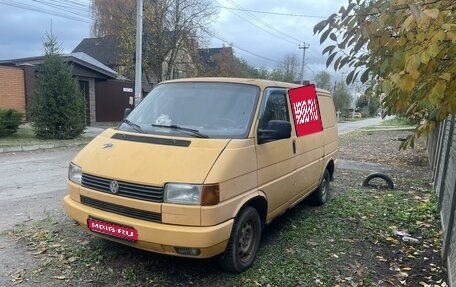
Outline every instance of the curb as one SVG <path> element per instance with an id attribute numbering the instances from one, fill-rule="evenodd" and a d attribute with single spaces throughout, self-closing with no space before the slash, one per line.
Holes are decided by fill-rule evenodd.
<path id="1" fill-rule="evenodd" d="M 25 152 L 41 150 L 45 150 L 59 148 L 80 147 L 84 146 L 90 142 L 94 138 L 105 130 L 105 128 L 99 127 L 86 127 L 85 131 L 81 134 L 86 137 L 79 142 L 71 142 L 73 143 L 59 142 L 57 141 L 53 143 L 30 144 L 18 145 L 10 145 L 0 146 L 0 154 L 5 153 Z"/>
<path id="2" fill-rule="evenodd" d="M 26 152 L 31 151 L 44 150 L 58 148 L 72 147 L 76 147 L 85 146 L 89 141 L 85 142 L 75 143 L 58 143 L 40 144 L 30 145 L 8 146 L 0 146 L 0 154 L 5 153 Z"/>
<path id="3" fill-rule="evenodd" d="M 389 127 L 385 127 L 377 126 L 380 128 L 371 128 L 374 127 L 378 127 L 374 125 L 375 126 L 369 126 L 359 129 L 361 131 L 410 131 L 415 130 L 415 127 L 393 127 L 387 128 Z"/>

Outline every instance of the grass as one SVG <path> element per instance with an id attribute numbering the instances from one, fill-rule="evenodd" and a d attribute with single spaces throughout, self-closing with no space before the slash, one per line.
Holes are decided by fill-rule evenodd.
<path id="1" fill-rule="evenodd" d="M 0 138 L 0 146 L 6 146 L 29 145 L 52 144 L 58 143 L 69 144 L 88 143 L 93 137 L 81 136 L 74 139 L 64 140 L 45 139 L 41 139 L 37 138 L 32 128 L 25 126 L 20 126 L 17 132 L 12 135 L 5 137 Z"/>
<path id="2" fill-rule="evenodd" d="M 149 253 L 91 236 L 83 232 L 67 219 L 49 218 L 34 222 L 30 228 L 18 228 L 12 233 L 34 253 L 47 259 L 48 265 L 37 268 L 34 279 L 46 281 L 54 276 L 62 276 L 67 280 L 92 280 L 95 285 L 117 282 L 115 286 L 309 286 L 375 286 L 382 277 L 378 278 L 373 262 L 378 262 L 378 257 L 387 258 L 388 254 L 382 253 L 384 248 L 390 250 L 392 229 L 405 230 L 428 245 L 439 237 L 437 205 L 435 195 L 431 192 L 417 193 L 404 190 L 387 191 L 352 188 L 345 190 L 335 182 L 335 193 L 326 205 L 316 208 L 300 204 L 276 220 L 265 229 L 258 255 L 253 267 L 240 274 L 231 274 L 220 271 L 214 259 L 200 260 L 180 258 Z M 407 246 L 399 240 L 394 239 L 394 246 L 406 250 Z M 423 248 L 415 245 L 414 252 Z M 423 224 L 433 228 L 422 228 Z M 393 272 L 386 266 L 386 272 Z"/>
<path id="3" fill-rule="evenodd" d="M 385 130 L 406 129 L 414 129 L 416 125 L 414 125 L 407 120 L 407 119 L 399 117 L 396 117 L 391 119 L 385 120 L 380 123 L 379 124 L 370 126 L 364 127 L 360 130 L 371 131 L 381 131 Z"/>
<path id="4" fill-rule="evenodd" d="M 340 117 L 340 121 L 337 123 L 350 122 L 354 122 L 364 120 L 370 118 L 370 117 L 352 118 L 351 116 L 347 118 Z"/>
<path id="5" fill-rule="evenodd" d="M 382 121 L 383 122 L 379 125 L 382 126 L 386 126 L 403 127 L 411 127 L 415 125 L 412 123 L 407 119 L 403 117 L 396 116 L 394 118 Z"/>

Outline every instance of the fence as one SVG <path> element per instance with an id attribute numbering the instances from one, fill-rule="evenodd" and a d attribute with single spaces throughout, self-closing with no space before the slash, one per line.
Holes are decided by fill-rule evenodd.
<path id="1" fill-rule="evenodd" d="M 427 147 L 430 163 L 433 169 L 433 180 L 435 189 L 439 196 L 439 208 L 443 233 L 442 256 L 443 260 L 447 262 L 449 281 L 450 286 L 456 286 L 456 228 L 455 224 L 456 200 L 456 142 L 455 127 L 456 115 L 452 115 L 438 125 L 438 127 L 427 137 Z"/>

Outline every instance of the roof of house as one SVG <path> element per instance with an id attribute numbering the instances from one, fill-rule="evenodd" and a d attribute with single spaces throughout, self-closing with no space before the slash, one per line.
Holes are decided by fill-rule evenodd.
<path id="1" fill-rule="evenodd" d="M 112 68 L 119 65 L 119 60 L 121 52 L 118 46 L 116 38 L 112 37 L 106 37 L 102 38 L 87 38 L 83 39 L 73 51 L 73 53 L 78 52 L 83 52 L 89 55 L 108 66 Z M 226 53 L 232 57 L 233 57 L 233 51 L 231 47 L 223 47 L 219 48 L 206 48 L 198 49 L 198 57 L 202 64 L 206 67 L 212 67 L 217 64 L 214 59 L 214 56 L 224 53 Z"/>
<path id="2" fill-rule="evenodd" d="M 105 37 L 103 38 L 84 38 L 74 49 L 71 53 L 81 52 L 85 53 L 90 56 L 96 59 L 109 67 L 113 67 L 119 64 L 118 58 L 119 59 L 121 52 L 120 48 L 118 47 L 117 40 L 113 37 Z"/>
<path id="3" fill-rule="evenodd" d="M 64 61 L 76 63 L 89 69 L 93 70 L 110 78 L 117 79 L 124 79 L 124 77 L 120 75 L 115 71 L 94 58 L 82 52 L 77 53 L 63 54 Z M 13 65 L 17 66 L 29 64 L 33 65 L 37 64 L 41 64 L 44 60 L 44 56 L 38 56 L 34 57 L 30 57 L 14 59 L 6 60 L 0 60 L 0 65 Z"/>

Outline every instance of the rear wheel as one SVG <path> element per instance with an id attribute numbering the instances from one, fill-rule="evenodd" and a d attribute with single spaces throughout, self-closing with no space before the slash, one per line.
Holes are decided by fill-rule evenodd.
<path id="1" fill-rule="evenodd" d="M 220 266 L 225 270 L 231 272 L 241 272 L 250 267 L 255 259 L 259 245 L 261 236 L 261 221 L 258 213 L 255 208 L 248 206 L 242 210 L 236 219 L 233 228 L 226 250 L 219 258 Z"/>
<path id="2" fill-rule="evenodd" d="M 312 205 L 319 206 L 323 205 L 327 201 L 329 192 L 330 182 L 330 175 L 328 170 L 326 169 L 321 180 L 319 187 L 314 191 L 310 197 L 310 202 Z"/>

